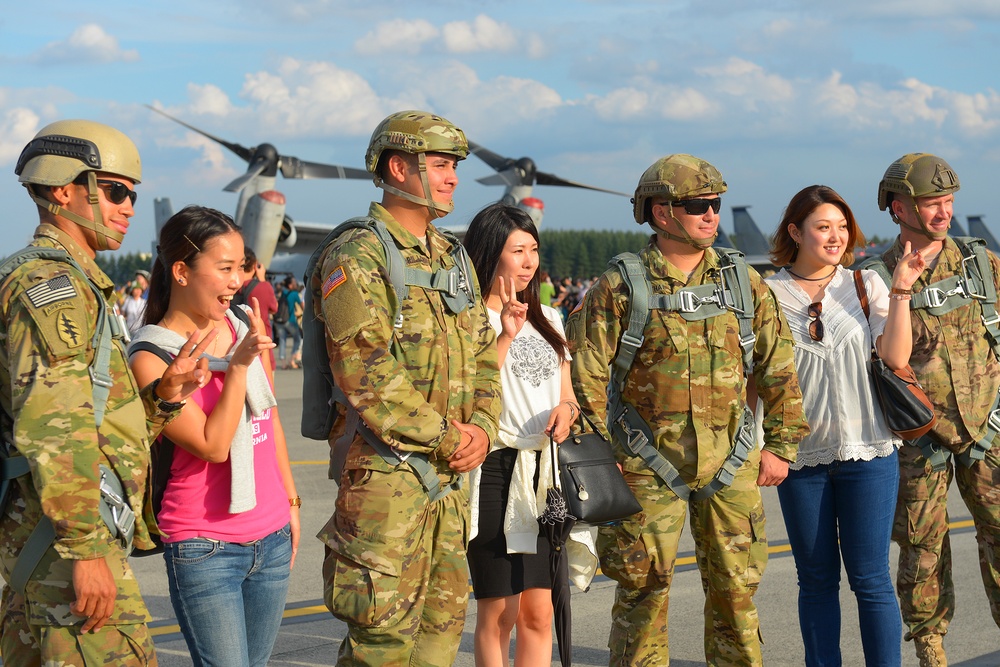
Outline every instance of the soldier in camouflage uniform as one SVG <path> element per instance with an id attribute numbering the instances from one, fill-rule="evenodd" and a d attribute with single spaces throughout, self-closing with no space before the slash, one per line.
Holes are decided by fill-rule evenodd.
<path id="1" fill-rule="evenodd" d="M 347 447 L 334 515 L 318 536 L 329 547 L 324 566 L 325 602 L 335 616 L 348 624 L 349 632 L 341 646 L 337 665 L 445 665 L 453 663 L 462 632 L 469 590 L 465 553 L 468 530 L 468 490 L 460 485 L 462 474 L 481 464 L 497 431 L 500 408 L 499 372 L 494 333 L 479 297 L 458 313 L 453 311 L 444 292 L 411 285 L 408 298 L 399 304 L 388 274 L 386 251 L 372 230 L 355 228 L 342 234 L 325 249 L 311 283 L 315 315 L 325 322 L 327 348 L 336 385 L 345 395 L 350 407 L 330 433 L 331 448 Z M 455 265 L 451 243 L 430 223 L 452 209 L 452 194 L 457 183 L 456 165 L 468 152 L 465 135 L 447 120 L 424 112 L 408 111 L 390 115 L 375 129 L 366 157 L 367 167 L 384 193 L 381 204 L 372 202 L 368 215 L 385 225 L 409 270 L 451 270 Z M 447 494 L 431 500 L 416 470 L 422 460 Z M 372 443 L 390 451 L 383 456 Z"/>
<path id="2" fill-rule="evenodd" d="M 751 267 L 754 379 L 764 406 L 764 449 L 753 448 L 729 485 L 704 499 L 683 500 L 641 457 L 627 454 L 614 427 L 616 449 L 626 477 L 644 511 L 616 525 L 600 527 L 598 548 L 603 572 L 617 582 L 609 645 L 612 665 L 663 665 L 669 663 L 667 628 L 668 597 L 680 533 L 688 507 L 706 601 L 705 610 L 705 651 L 708 665 L 761 665 L 758 615 L 752 599 L 768 558 L 760 485 L 777 485 L 787 474 L 788 462 L 795 459 L 798 441 L 808 433 L 793 358 L 793 342 L 774 295 Z M 679 474 L 685 486 L 696 492 L 711 483 L 730 455 L 744 413 L 745 385 L 738 319 L 731 311 L 700 321 L 685 321 L 677 311 L 651 310 L 620 401 L 638 414 L 652 436 L 650 444 Z M 651 294 L 673 294 L 683 287 L 717 283 L 720 272 L 720 255 L 710 247 L 717 236 L 720 195 L 727 189 L 720 172 L 707 162 L 689 155 L 672 155 L 657 161 L 641 177 L 633 201 L 636 222 L 648 222 L 656 233 L 638 256 L 651 284 Z M 567 337 L 571 346 L 574 387 L 583 409 L 605 423 L 608 419 L 608 387 L 623 331 L 628 330 L 629 292 L 617 268 L 602 275 L 567 322 Z"/>
<path id="3" fill-rule="evenodd" d="M 161 379 L 140 390 L 128 368 L 122 342 L 117 334 L 111 346 L 109 393 L 101 421 L 95 415 L 95 393 L 91 377 L 100 294 L 106 301 L 113 294 L 113 283 L 94 262 L 95 251 L 119 248 L 133 212 L 134 185 L 141 177 L 140 159 L 134 144 L 118 130 L 90 121 L 60 121 L 43 128 L 23 151 L 15 170 L 41 212 L 31 248 L 64 250 L 75 262 L 36 258 L 21 262 L 0 286 L 0 420 L 4 445 L 13 459 L 27 458 L 29 474 L 14 479 L 0 522 L 0 571 L 9 583 L 27 541 L 38 523 L 50 521 L 56 536 L 41 556 L 21 595 L 8 586 L 4 587 L 0 620 L 0 654 L 9 666 L 156 665 L 153 643 L 144 623 L 150 619 L 120 540 L 114 539 L 100 512 L 99 465 L 107 466 L 121 481 L 126 501 L 136 517 L 133 546 L 152 548 L 144 508 L 150 435 L 157 433 L 208 373 L 190 357 L 173 364 Z"/>
<path id="4" fill-rule="evenodd" d="M 1000 386 L 1000 365 L 986 333 L 980 304 L 960 296 L 959 306 L 944 313 L 953 303 L 931 311 L 917 302 L 920 293 L 939 281 L 963 274 L 963 254 L 955 240 L 948 236 L 954 197 L 960 186 L 957 175 L 945 161 L 931 154 L 913 153 L 891 163 L 878 187 L 879 208 L 888 211 L 901 230 L 896 242 L 881 257 L 890 273 L 896 268 L 905 242 L 923 253 L 930 267 L 914 284 L 911 319 L 914 340 L 910 363 L 936 411 L 938 422 L 929 435 L 899 450 L 900 482 L 893 537 L 900 548 L 897 588 L 903 619 L 909 630 L 904 638 L 913 640 L 921 666 L 947 665 L 942 640 L 954 612 L 955 600 L 948 529 L 947 492 L 953 475 L 976 526 L 983 579 L 994 620 L 1000 626 L 1000 451 L 995 445 L 986 451 L 983 460 L 970 460 L 967 456 L 974 444 L 985 438 L 987 448 L 996 441 L 997 429 L 989 430 L 987 420 Z M 986 250 L 993 276 L 984 276 L 1000 289 L 1000 259 Z"/>

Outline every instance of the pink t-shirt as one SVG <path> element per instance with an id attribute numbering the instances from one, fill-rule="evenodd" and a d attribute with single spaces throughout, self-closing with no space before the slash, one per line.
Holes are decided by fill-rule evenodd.
<path id="1" fill-rule="evenodd" d="M 231 475 L 229 460 L 222 463 L 210 463 L 191 454 L 180 447 L 175 446 L 170 479 L 167 485 L 157 522 L 166 543 L 201 537 L 230 542 L 247 542 L 260 539 L 282 528 L 290 519 L 289 503 L 276 460 L 272 409 L 268 409 L 260 417 L 252 419 L 256 505 L 252 510 L 230 515 Z M 213 372 L 210 381 L 190 397 L 208 415 L 220 399 L 225 372 Z"/>

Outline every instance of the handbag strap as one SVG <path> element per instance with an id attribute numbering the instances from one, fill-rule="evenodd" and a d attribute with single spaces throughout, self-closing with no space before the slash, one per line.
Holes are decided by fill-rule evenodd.
<path id="1" fill-rule="evenodd" d="M 856 291 L 865 314 L 866 320 L 870 319 L 869 302 L 867 292 L 863 284 L 860 270 L 854 270 L 853 275 Z"/>

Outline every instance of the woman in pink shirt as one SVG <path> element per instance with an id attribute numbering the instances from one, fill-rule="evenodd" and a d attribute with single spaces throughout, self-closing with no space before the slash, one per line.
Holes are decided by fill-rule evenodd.
<path id="1" fill-rule="evenodd" d="M 251 300 L 252 312 L 231 310 L 232 295 L 241 287 L 244 246 L 239 230 L 228 216 L 212 209 L 191 206 L 177 213 L 163 226 L 151 283 L 144 327 L 132 339 L 131 366 L 138 381 L 148 383 L 162 374 L 166 362 L 138 343 L 152 344 L 174 356 L 194 353 L 186 340 L 198 331 L 197 340 L 210 340 L 206 351 L 212 378 L 185 403 L 178 417 L 162 433 L 176 445 L 157 523 L 163 538 L 171 601 L 195 665 L 266 665 L 278 633 L 299 535 L 299 501 L 291 473 L 285 440 L 278 414 L 269 364 L 261 364 L 260 356 L 274 346 L 267 334 L 256 298 Z"/>

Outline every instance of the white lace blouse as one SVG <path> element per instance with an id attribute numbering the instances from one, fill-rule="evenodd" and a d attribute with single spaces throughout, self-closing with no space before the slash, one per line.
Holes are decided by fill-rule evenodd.
<path id="1" fill-rule="evenodd" d="M 785 268 L 766 280 L 778 299 L 795 341 L 794 356 L 798 376 L 803 395 L 804 411 L 812 432 L 799 444 L 797 461 L 789 466 L 794 469 L 829 463 L 835 460 L 869 460 L 891 454 L 903 442 L 888 430 L 873 391 L 869 368 L 872 340 L 882 334 L 886 321 L 889 300 L 887 287 L 874 271 L 861 271 L 870 304 L 870 326 L 866 320 L 856 290 L 852 271 L 838 265 L 837 271 L 825 291 L 822 301 L 822 321 L 825 331 L 822 341 L 813 341 L 807 330 L 811 321 L 806 312 L 812 301 Z"/>

